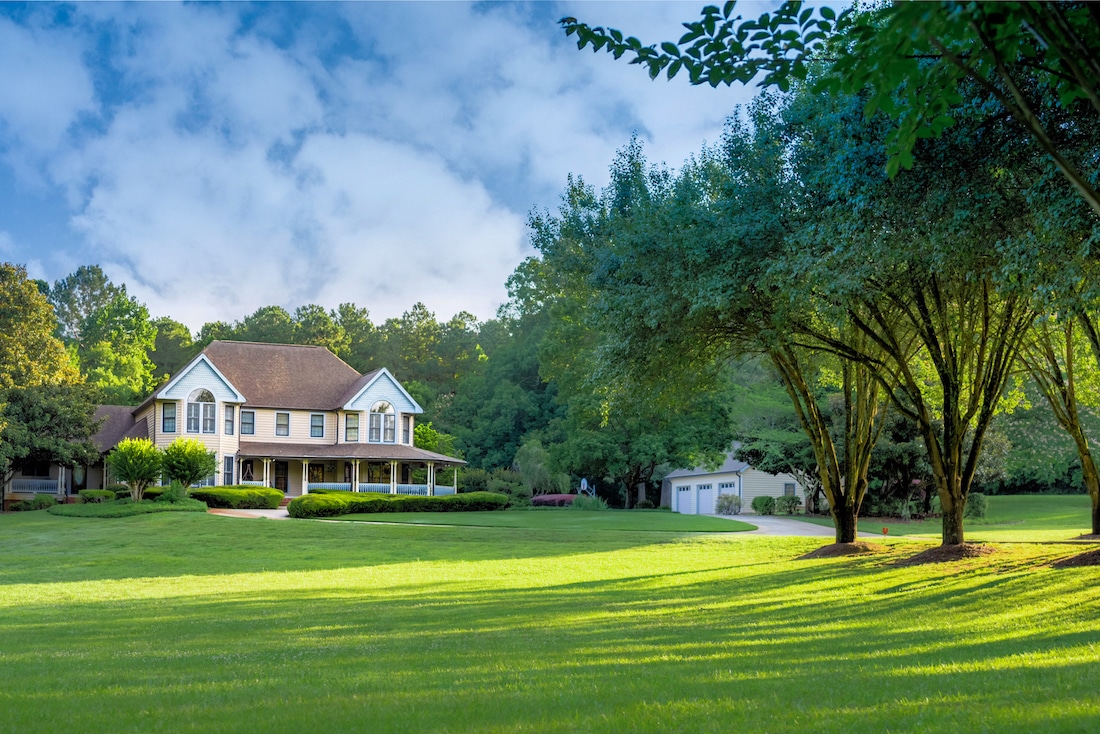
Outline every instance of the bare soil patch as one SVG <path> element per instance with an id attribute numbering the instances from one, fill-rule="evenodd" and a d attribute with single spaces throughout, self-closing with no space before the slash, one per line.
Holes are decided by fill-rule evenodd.
<path id="1" fill-rule="evenodd" d="M 1087 541 L 1100 542 L 1100 535 L 1092 534 L 1086 534 L 1075 537 L 1075 540 Z"/>
<path id="2" fill-rule="evenodd" d="M 895 561 L 893 565 L 905 567 L 937 563 L 943 563 L 987 556 L 996 552 L 995 546 L 967 543 L 955 545 L 944 545 L 926 550 L 911 557 Z"/>
<path id="3" fill-rule="evenodd" d="M 1100 549 L 1097 549 L 1064 559 L 1055 562 L 1050 565 L 1054 568 L 1069 568 L 1095 566 L 1100 565 Z M 1094 538 L 1097 536 L 1090 536 Z"/>
<path id="4" fill-rule="evenodd" d="M 884 545 L 862 541 L 848 543 L 835 543 L 823 546 L 798 558 L 801 560 L 840 557 L 844 556 L 873 554 L 887 551 L 888 547 Z"/>

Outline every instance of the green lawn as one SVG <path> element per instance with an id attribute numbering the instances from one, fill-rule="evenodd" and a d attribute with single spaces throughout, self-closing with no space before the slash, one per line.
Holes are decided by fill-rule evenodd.
<path id="1" fill-rule="evenodd" d="M 967 519 L 965 525 L 966 540 L 986 542 L 1025 542 L 1064 541 L 1091 532 L 1090 498 L 1086 495 L 996 495 L 988 497 L 987 517 L 979 520 Z M 884 523 L 876 519 L 860 519 L 859 528 L 861 536 L 880 535 L 884 526 L 888 528 L 889 536 L 911 536 L 939 539 L 942 532 L 942 520 L 938 518 L 906 523 L 900 521 Z M 833 523 L 827 518 L 799 518 L 804 521 L 831 527 Z"/>
<path id="2" fill-rule="evenodd" d="M 564 508 L 485 512 L 389 513 L 357 514 L 337 517 L 332 519 L 347 521 L 400 523 L 556 530 L 698 532 L 736 532 L 752 530 L 757 526 L 723 517 L 683 515 L 666 511 L 631 510 L 577 511 Z"/>
<path id="3" fill-rule="evenodd" d="M 0 516 L 0 732 L 110 731 L 301 732 L 353 731 L 602 732 L 642 731 L 725 732 L 1093 732 L 1100 716 L 1100 568 L 1051 569 L 1048 562 L 1084 550 L 1080 545 L 1007 543 L 996 556 L 940 566 L 897 568 L 887 563 L 929 546 L 901 538 L 890 541 L 887 556 L 801 561 L 795 557 L 820 545 L 822 540 L 722 534 L 460 527 L 252 520 L 180 512 L 116 519 L 65 518 L 40 512 Z"/>

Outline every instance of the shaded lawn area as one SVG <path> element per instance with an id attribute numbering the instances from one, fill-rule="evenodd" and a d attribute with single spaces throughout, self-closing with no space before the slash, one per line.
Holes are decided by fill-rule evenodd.
<path id="1" fill-rule="evenodd" d="M 757 527 L 744 522 L 713 516 L 683 515 L 666 511 L 629 510 L 579 511 L 566 508 L 545 508 L 547 509 L 485 512 L 383 513 L 362 513 L 331 518 L 344 521 L 401 523 L 535 529 L 546 530 L 700 532 L 737 532 L 753 530 Z"/>
<path id="2" fill-rule="evenodd" d="M 1045 564 L 1081 551 L 1081 546 L 1010 544 L 994 556 L 940 566 L 899 568 L 888 565 L 929 545 L 896 539 L 885 556 L 798 561 L 821 540 L 730 534 L 675 534 L 265 521 L 180 513 L 95 521 L 29 513 L 0 517 L 0 711 L 0 731 L 495 731 L 879 732 L 884 731 L 1092 731 L 1100 717 L 1100 568 L 1052 569 Z"/>
<path id="3" fill-rule="evenodd" d="M 1089 495 L 993 495 L 987 497 L 988 503 L 987 518 L 965 520 L 966 541 L 983 542 L 1058 542 L 1072 539 L 1091 532 L 1091 505 Z M 861 536 L 868 535 L 880 536 L 884 525 L 889 531 L 888 536 L 915 536 L 940 539 L 942 531 L 942 520 L 938 517 L 908 523 L 899 521 L 882 522 L 881 518 L 860 519 L 859 530 Z M 833 526 L 829 518 L 794 517 L 799 520 L 829 527 Z"/>

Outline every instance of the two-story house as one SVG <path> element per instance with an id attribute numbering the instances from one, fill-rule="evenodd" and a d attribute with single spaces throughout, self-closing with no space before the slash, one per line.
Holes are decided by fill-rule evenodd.
<path id="1" fill-rule="evenodd" d="M 384 367 L 363 376 L 323 347 L 223 341 L 214 341 L 135 409 L 104 405 L 100 412 L 107 420 L 96 439 L 105 452 L 124 437 L 146 437 L 162 449 L 180 436 L 200 439 L 217 457 L 219 471 L 206 482 L 216 485 L 241 484 L 274 487 L 293 497 L 317 488 L 427 495 L 454 494 L 458 467 L 463 460 L 415 448 L 413 439 L 416 416 L 424 410 Z M 101 467 L 89 469 L 84 484 L 90 488 L 108 483 Z M 446 468 L 444 483 L 437 482 L 438 470 Z M 70 488 L 57 483 L 58 494 L 67 494 Z"/>

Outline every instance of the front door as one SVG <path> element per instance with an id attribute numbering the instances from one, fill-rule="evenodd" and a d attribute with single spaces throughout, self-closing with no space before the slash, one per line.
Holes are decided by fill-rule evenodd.
<path id="1" fill-rule="evenodd" d="M 274 488 L 283 492 L 284 494 L 288 492 L 288 487 L 289 465 L 287 461 L 274 461 Z"/>

